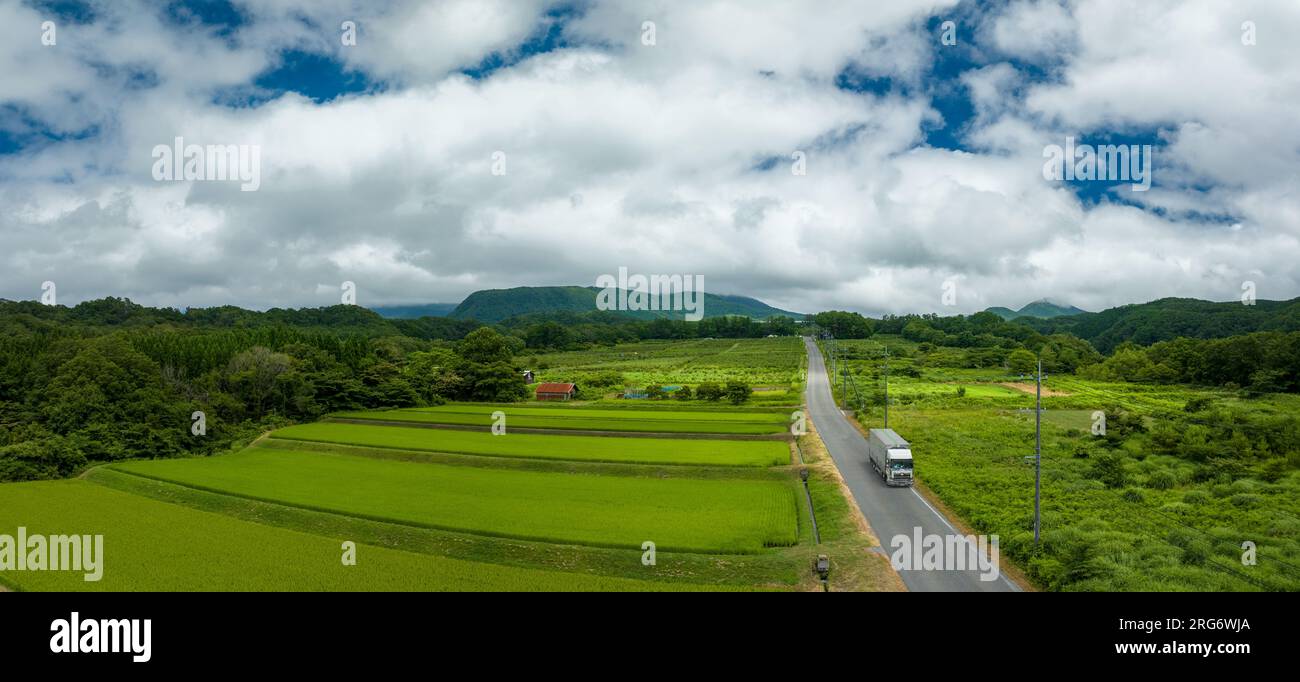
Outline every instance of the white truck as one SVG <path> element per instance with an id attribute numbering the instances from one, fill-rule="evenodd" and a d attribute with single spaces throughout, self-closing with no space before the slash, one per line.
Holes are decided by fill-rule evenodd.
<path id="1" fill-rule="evenodd" d="M 879 473 L 886 484 L 892 486 L 909 486 L 913 484 L 913 461 L 909 444 L 891 429 L 869 429 L 868 454 L 872 467 Z"/>

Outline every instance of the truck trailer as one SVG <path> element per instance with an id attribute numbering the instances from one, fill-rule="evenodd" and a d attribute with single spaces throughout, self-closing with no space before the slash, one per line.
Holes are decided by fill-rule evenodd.
<path id="1" fill-rule="evenodd" d="M 913 461 L 909 444 L 891 429 L 869 429 L 868 454 L 872 466 L 886 484 L 892 486 L 909 486 L 913 484 Z"/>

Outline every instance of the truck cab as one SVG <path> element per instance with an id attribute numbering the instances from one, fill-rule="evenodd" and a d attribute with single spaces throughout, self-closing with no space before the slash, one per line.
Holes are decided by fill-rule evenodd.
<path id="1" fill-rule="evenodd" d="M 867 441 L 870 464 L 888 486 L 912 486 L 914 481 L 914 468 L 912 455 L 909 443 L 891 429 L 870 429 Z"/>
<path id="2" fill-rule="evenodd" d="M 885 481 L 891 485 L 913 485 L 913 462 L 910 449 L 904 448 L 888 449 L 887 468 L 885 475 Z"/>

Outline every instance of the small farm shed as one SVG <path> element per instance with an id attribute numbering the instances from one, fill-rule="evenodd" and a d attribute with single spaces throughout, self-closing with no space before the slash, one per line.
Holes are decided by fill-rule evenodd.
<path id="1" fill-rule="evenodd" d="M 575 397 L 577 390 L 577 386 L 572 383 L 543 383 L 538 385 L 536 392 L 536 396 L 537 400 L 569 400 Z"/>
<path id="2" fill-rule="evenodd" d="M 526 384 L 531 384 L 536 382 L 535 375 L 533 370 L 523 370 L 522 375 Z"/>

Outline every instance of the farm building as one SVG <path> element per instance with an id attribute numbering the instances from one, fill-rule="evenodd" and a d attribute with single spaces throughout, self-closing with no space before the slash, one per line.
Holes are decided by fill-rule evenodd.
<path id="1" fill-rule="evenodd" d="M 576 396 L 577 388 L 576 384 L 570 383 L 543 383 L 538 385 L 536 392 L 536 400 L 570 400 Z"/>
<path id="2" fill-rule="evenodd" d="M 523 370 L 522 375 L 526 384 L 530 384 L 535 383 L 536 379 L 533 370 Z"/>

